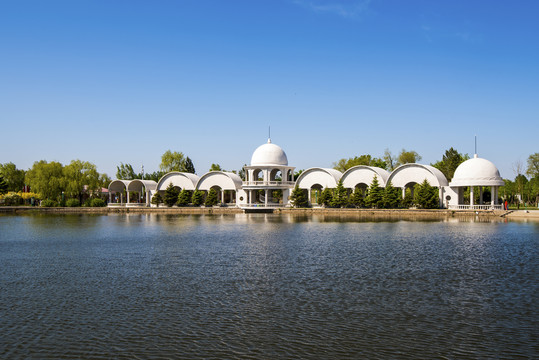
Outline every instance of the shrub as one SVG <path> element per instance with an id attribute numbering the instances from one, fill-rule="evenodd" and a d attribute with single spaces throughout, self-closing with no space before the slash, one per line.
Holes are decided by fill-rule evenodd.
<path id="1" fill-rule="evenodd" d="M 177 201 L 176 205 L 181 206 L 187 206 L 189 203 L 191 199 L 192 193 L 191 195 L 191 191 L 183 189 L 180 193 L 178 197 L 178 201 Z"/>
<path id="2" fill-rule="evenodd" d="M 42 201 L 41 202 L 41 207 L 54 207 L 58 206 L 57 202 L 53 200 L 47 199 Z"/>
<path id="3" fill-rule="evenodd" d="M 178 200 L 179 191 L 171 182 L 167 188 L 166 188 L 164 196 L 164 203 L 169 207 L 173 206 Z"/>
<path id="4" fill-rule="evenodd" d="M 204 201 L 204 192 L 199 190 L 195 190 L 193 193 L 191 201 L 194 206 L 200 206 Z"/>
<path id="5" fill-rule="evenodd" d="M 106 205 L 105 201 L 99 198 L 93 198 L 95 199 L 91 199 L 90 204 L 91 207 L 102 207 L 106 206 Z"/>
<path id="6" fill-rule="evenodd" d="M 354 205 L 355 207 L 360 208 L 364 206 L 364 198 L 362 190 L 360 188 L 356 188 L 352 196 L 351 195 L 350 203 Z"/>
<path id="7" fill-rule="evenodd" d="M 68 199 L 65 205 L 68 207 L 79 207 L 80 205 L 80 201 L 77 199 Z"/>
<path id="8" fill-rule="evenodd" d="M 218 197 L 217 193 L 215 189 L 211 188 L 205 200 L 205 206 L 211 207 L 212 206 L 217 205 L 218 201 Z"/>
<path id="9" fill-rule="evenodd" d="M 307 207 L 309 206 L 308 199 L 306 195 L 304 190 L 299 188 L 297 184 L 296 186 L 291 193 L 290 199 L 293 206 L 297 208 L 302 207 Z"/>
<path id="10" fill-rule="evenodd" d="M 326 187 L 322 192 L 319 198 L 319 203 L 320 205 L 329 206 L 333 199 L 333 194 L 330 188 Z"/>
<path id="11" fill-rule="evenodd" d="M 416 185 L 414 200 L 420 208 L 429 209 L 434 209 L 439 208 L 439 193 L 438 188 L 430 185 L 426 179 L 420 184 Z"/>
<path id="12" fill-rule="evenodd" d="M 158 191 L 152 198 L 151 200 L 151 204 L 158 206 L 159 206 L 159 204 L 163 203 L 163 201 L 162 197 Z"/>

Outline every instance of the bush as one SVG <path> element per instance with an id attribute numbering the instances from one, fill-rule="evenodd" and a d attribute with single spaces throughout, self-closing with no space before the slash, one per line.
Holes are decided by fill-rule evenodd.
<path id="1" fill-rule="evenodd" d="M 95 199 L 91 199 L 90 204 L 91 207 L 102 207 L 106 206 L 106 205 L 105 201 L 99 198 L 93 198 Z"/>
<path id="2" fill-rule="evenodd" d="M 183 189 L 180 193 L 178 197 L 178 200 L 176 204 L 178 206 L 186 206 L 188 205 L 190 201 L 192 196 L 191 191 L 190 191 Z"/>
<path id="3" fill-rule="evenodd" d="M 20 195 L 16 193 L 11 192 L 6 195 L 3 196 L 4 204 L 4 205 L 11 206 L 15 206 L 22 205 L 23 203 L 23 199 Z"/>
<path id="4" fill-rule="evenodd" d="M 211 188 L 205 200 L 205 206 L 210 207 L 218 204 L 218 197 L 217 193 L 215 189 Z"/>
<path id="5" fill-rule="evenodd" d="M 204 192 L 199 190 L 195 190 L 193 193 L 191 201 L 194 206 L 200 206 L 204 201 Z"/>
<path id="6" fill-rule="evenodd" d="M 308 199 L 303 189 L 300 189 L 298 185 L 296 185 L 291 194 L 290 199 L 293 206 L 297 208 L 303 207 L 307 207 L 309 206 Z"/>
<path id="7" fill-rule="evenodd" d="M 173 206 L 178 200 L 179 191 L 171 182 L 167 188 L 166 188 L 164 196 L 164 203 L 169 207 Z"/>
<path id="8" fill-rule="evenodd" d="M 68 207 L 79 207 L 80 205 L 80 201 L 77 199 L 68 199 L 65 205 Z"/>
<path id="9" fill-rule="evenodd" d="M 163 203 L 163 201 L 162 197 L 158 191 L 151 199 L 151 204 L 158 206 L 159 206 L 159 204 Z"/>
<path id="10" fill-rule="evenodd" d="M 58 206 L 57 202 L 53 200 L 47 199 L 42 201 L 41 202 L 41 207 L 54 207 Z"/>

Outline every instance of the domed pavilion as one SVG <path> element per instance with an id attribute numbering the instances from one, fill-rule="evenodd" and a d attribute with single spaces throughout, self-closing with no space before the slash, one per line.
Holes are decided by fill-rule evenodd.
<path id="1" fill-rule="evenodd" d="M 499 186 L 503 186 L 504 182 L 498 170 L 494 164 L 488 160 L 477 157 L 476 153 L 473 158 L 466 161 L 459 165 L 455 171 L 454 176 L 449 185 L 458 194 L 458 204 L 454 201 L 450 201 L 450 208 L 465 209 L 501 209 L 501 205 L 498 205 L 498 190 Z M 490 204 L 485 204 L 484 200 L 483 191 L 484 187 L 490 187 Z M 470 188 L 470 200 L 469 204 L 464 204 L 464 189 Z M 474 196 L 476 188 L 479 192 L 479 204 L 474 204 Z"/>
<path id="2" fill-rule="evenodd" d="M 281 147 L 272 143 L 269 138 L 267 143 L 260 146 L 256 149 L 252 155 L 250 165 L 244 167 L 246 176 L 245 180 L 242 187 L 246 194 L 247 198 L 242 207 L 277 207 L 287 205 L 290 193 L 290 189 L 294 187 L 294 167 L 288 166 L 288 160 L 285 152 Z"/>

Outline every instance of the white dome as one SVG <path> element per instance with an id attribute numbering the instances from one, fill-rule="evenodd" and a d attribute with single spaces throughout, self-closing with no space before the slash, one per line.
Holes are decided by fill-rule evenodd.
<path id="1" fill-rule="evenodd" d="M 268 143 L 262 145 L 257 148 L 254 152 L 251 159 L 251 166 L 255 166 L 264 165 L 264 166 L 271 165 L 282 165 L 287 166 L 288 164 L 287 156 L 286 155 L 282 148 L 277 145 L 271 143 L 271 139 L 268 139 Z"/>
<path id="2" fill-rule="evenodd" d="M 488 160 L 482 158 L 478 158 L 476 154 L 475 157 L 466 161 L 459 165 L 455 171 L 453 179 L 449 185 L 452 186 L 501 186 L 505 184 L 498 170 L 494 164 Z"/>

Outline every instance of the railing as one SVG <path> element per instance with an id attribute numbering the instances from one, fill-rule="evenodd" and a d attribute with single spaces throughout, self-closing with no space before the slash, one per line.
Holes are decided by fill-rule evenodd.
<path id="1" fill-rule="evenodd" d="M 128 203 L 127 202 L 126 207 L 147 207 L 149 206 L 145 203 Z"/>
<path id="2" fill-rule="evenodd" d="M 296 182 L 290 181 L 244 181 L 243 184 L 245 186 L 294 186 Z"/>
<path id="3" fill-rule="evenodd" d="M 287 205 L 281 204 L 275 204 L 275 203 L 264 205 L 266 204 L 260 203 L 254 203 L 252 204 L 241 204 L 240 207 L 243 208 L 277 208 L 284 207 Z"/>
<path id="4" fill-rule="evenodd" d="M 490 205 L 492 204 L 486 205 L 464 205 L 458 204 L 460 205 L 449 205 L 448 209 L 457 210 L 503 210 L 503 209 L 502 205 Z"/>
<path id="5" fill-rule="evenodd" d="M 110 207 L 125 207 L 126 205 L 126 203 L 108 203 L 107 206 Z"/>

